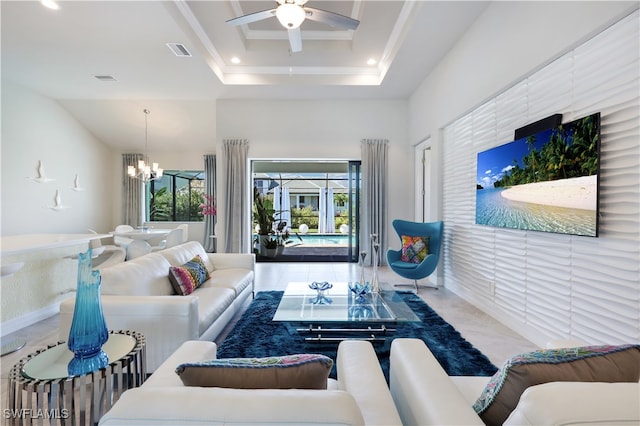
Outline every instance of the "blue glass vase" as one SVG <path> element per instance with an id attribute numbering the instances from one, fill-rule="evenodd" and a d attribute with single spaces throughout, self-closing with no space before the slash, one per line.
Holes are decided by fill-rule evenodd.
<path id="1" fill-rule="evenodd" d="M 91 248 L 85 253 L 80 253 L 78 259 L 78 271 L 77 290 L 72 324 L 67 345 L 74 354 L 74 358 L 68 363 L 68 374 L 74 376 L 88 373 L 107 366 L 109 361 L 107 356 L 101 348 L 108 338 L 108 331 L 101 306 L 100 293 L 101 277 L 99 271 L 92 271 L 92 252 Z"/>

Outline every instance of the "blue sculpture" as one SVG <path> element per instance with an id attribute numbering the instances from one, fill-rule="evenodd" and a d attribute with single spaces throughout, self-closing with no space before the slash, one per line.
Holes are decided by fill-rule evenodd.
<path id="1" fill-rule="evenodd" d="M 90 247 L 87 252 L 79 254 L 77 290 L 73 318 L 67 346 L 74 354 L 74 358 L 68 363 L 68 372 L 70 376 L 85 374 L 107 366 L 109 362 L 107 355 L 101 348 L 108 338 L 108 332 L 101 305 L 100 293 L 101 277 L 99 271 L 92 271 L 92 251 Z"/>

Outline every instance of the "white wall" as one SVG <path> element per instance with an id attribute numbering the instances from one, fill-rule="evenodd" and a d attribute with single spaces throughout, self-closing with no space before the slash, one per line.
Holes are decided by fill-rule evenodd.
<path id="1" fill-rule="evenodd" d="M 638 172 L 640 153 L 638 142 L 638 35 L 627 40 L 626 53 L 616 56 L 622 45 L 607 43 L 602 47 L 601 65 L 613 58 L 628 58 L 629 64 L 610 72 L 592 63 L 598 87 L 607 87 L 591 98 L 583 89 L 594 83 L 594 76 L 586 80 L 569 67 L 545 67 L 566 52 L 582 59 L 592 46 L 573 51 L 638 6 L 638 3 L 588 2 L 498 2 L 492 4 L 410 100 L 410 139 L 413 144 L 428 135 L 434 136 L 442 167 L 436 178 L 440 180 L 440 211 L 445 223 L 445 285 L 457 293 L 541 345 L 551 338 L 574 337 L 590 343 L 640 341 L 640 308 L 638 204 L 639 197 Z M 556 112 L 563 113 L 567 121 L 601 109 L 605 114 L 603 118 L 604 218 L 601 237 L 594 239 L 473 226 L 474 209 L 475 157 L 478 151 L 511 141 L 513 129 Z M 511 94 L 511 87 L 528 76 L 537 76 L 540 69 L 541 77 L 534 80 L 530 89 Z M 569 95 L 558 96 L 556 77 L 570 84 Z M 487 113 L 494 121 L 477 133 L 473 125 L 480 116 L 488 120 Z M 503 116 L 506 112 L 520 122 L 507 127 Z M 541 109 L 532 97 L 548 99 Z M 631 80 L 618 77 L 623 67 Z M 616 131 L 616 123 L 631 123 Z M 617 82 L 632 86 L 604 86 Z M 523 109 L 521 116 L 514 112 L 515 107 Z M 631 26 L 637 32 L 637 16 Z M 625 92 L 629 99 L 619 100 Z M 498 112 L 490 112 L 494 103 Z"/>
<path id="2" fill-rule="evenodd" d="M 384 138 L 389 140 L 389 229 L 392 218 L 409 218 L 413 215 L 412 200 L 406 196 L 407 183 L 412 177 L 409 159 L 411 151 L 406 137 L 407 121 L 407 105 L 405 100 L 329 100 L 307 101 L 219 100 L 217 104 L 217 143 L 219 149 L 224 139 L 229 138 L 249 139 L 249 159 L 274 159 L 278 158 L 307 159 L 336 159 L 361 160 L 360 141 L 364 138 Z M 218 237 L 218 248 L 224 247 L 224 227 L 225 219 L 221 214 L 216 230 Z M 226 181 L 223 164 L 218 161 L 218 192 L 222 191 Z M 219 213 L 225 212 L 222 197 L 218 197 Z M 220 149 L 217 158 L 221 158 Z"/>
<path id="3" fill-rule="evenodd" d="M 23 87 L 2 81 L 2 195 L 2 227 L 1 232 L 2 236 L 29 233 L 85 233 L 89 227 L 101 231 L 108 230 L 111 222 L 110 206 L 114 197 L 110 166 L 113 158 L 113 153 L 84 128 L 65 110 L 56 102 Z M 36 176 L 36 169 L 40 159 L 43 163 L 47 176 L 56 180 L 40 185 L 27 178 Z M 57 189 L 61 192 L 62 204 L 69 207 L 60 211 L 50 210 Z M 72 191 L 75 173 L 79 174 L 82 191 Z"/>
<path id="4" fill-rule="evenodd" d="M 111 227 L 111 206 L 114 196 L 111 165 L 113 160 L 113 153 L 84 128 L 56 102 L 25 88 L 3 80 L 2 85 L 1 206 L 1 236 L 44 233 L 87 233 L 89 227 L 103 233 Z M 77 262 L 64 258 L 86 249 L 86 246 L 76 246 L 22 255 L 4 256 L 2 262 L 25 262 L 25 267 L 14 275 L 2 278 L 1 321 L 4 334 L 56 313 L 58 302 L 76 287 Z M 46 183 L 36 183 L 28 178 L 36 176 L 36 166 L 41 159 L 47 176 L 56 180 Z M 58 211 L 51 210 L 56 189 L 60 190 L 62 204 L 69 208 Z M 72 190 L 75 173 L 79 174 L 81 191 Z"/>

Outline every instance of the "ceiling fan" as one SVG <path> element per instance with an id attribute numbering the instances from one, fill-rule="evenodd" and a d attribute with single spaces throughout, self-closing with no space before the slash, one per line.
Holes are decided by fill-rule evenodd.
<path id="1" fill-rule="evenodd" d="M 308 0 L 277 0 L 277 8 L 256 12 L 228 20 L 227 23 L 234 26 L 246 24 L 273 17 L 277 17 L 280 22 L 288 31 L 288 36 L 292 53 L 302 51 L 302 42 L 300 26 L 305 19 L 309 19 L 315 21 L 327 24 L 333 27 L 354 30 L 358 27 L 359 21 L 343 15 L 331 12 L 305 6 Z"/>

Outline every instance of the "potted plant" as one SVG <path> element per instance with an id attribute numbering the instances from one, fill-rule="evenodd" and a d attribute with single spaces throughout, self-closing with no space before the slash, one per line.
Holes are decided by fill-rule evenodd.
<path id="1" fill-rule="evenodd" d="M 275 222 L 273 205 L 272 202 L 261 195 L 257 187 L 254 186 L 254 207 L 253 214 L 254 220 L 258 225 L 258 230 L 257 228 L 259 250 L 261 255 L 266 255 L 267 246 L 272 239 L 271 237 L 274 233 L 273 226 Z M 276 244 L 277 247 L 277 241 L 274 240 Z"/>
<path id="2" fill-rule="evenodd" d="M 277 238 L 273 238 L 272 236 L 267 236 L 267 238 L 263 240 L 264 254 L 265 256 L 273 258 L 277 256 L 278 254 L 278 242 Z"/>

